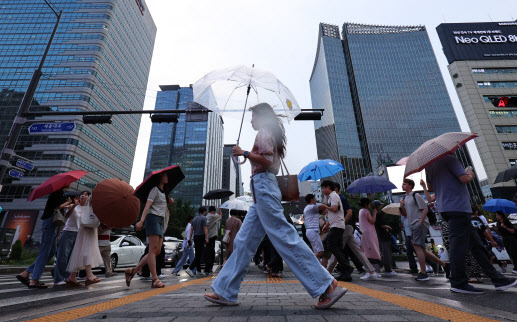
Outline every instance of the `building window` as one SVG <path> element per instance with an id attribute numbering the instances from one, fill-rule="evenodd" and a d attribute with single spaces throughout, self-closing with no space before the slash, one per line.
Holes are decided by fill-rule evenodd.
<path id="1" fill-rule="evenodd" d="M 504 150 L 517 150 L 517 142 L 502 142 L 502 147 L 503 145 Z"/>
<path id="2" fill-rule="evenodd" d="M 489 116 L 492 117 L 517 117 L 517 110 L 493 110 L 489 111 Z"/>
<path id="3" fill-rule="evenodd" d="M 497 133 L 517 133 L 517 126 L 496 126 Z"/>
<path id="4" fill-rule="evenodd" d="M 472 73 L 475 74 L 517 74 L 517 68 L 480 68 L 476 69 L 472 69 Z"/>
<path id="5" fill-rule="evenodd" d="M 517 87 L 517 81 L 512 81 L 504 82 L 498 81 L 494 82 L 490 82 L 486 81 L 487 82 L 478 82 L 477 84 L 479 88 L 512 88 Z"/>
<path id="6" fill-rule="evenodd" d="M 484 95 L 483 98 L 485 102 L 490 103 L 494 106 L 497 107 L 517 107 L 517 96 L 502 96 L 488 95 Z"/>

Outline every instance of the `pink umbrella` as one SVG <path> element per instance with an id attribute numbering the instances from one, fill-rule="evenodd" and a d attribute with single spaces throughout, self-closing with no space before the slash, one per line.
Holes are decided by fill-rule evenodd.
<path id="1" fill-rule="evenodd" d="M 400 159 L 396 164 L 397 165 L 406 165 L 407 161 L 409 157 L 404 157 Z"/>
<path id="2" fill-rule="evenodd" d="M 32 201 L 39 198 L 52 193 L 59 190 L 68 185 L 78 180 L 88 173 L 88 172 L 80 170 L 74 170 L 67 172 L 63 173 L 53 176 L 36 188 L 32 190 L 27 200 Z"/>

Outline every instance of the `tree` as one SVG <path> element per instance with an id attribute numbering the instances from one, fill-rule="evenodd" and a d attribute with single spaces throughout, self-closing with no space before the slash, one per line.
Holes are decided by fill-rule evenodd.
<path id="1" fill-rule="evenodd" d="M 182 239 L 181 235 L 185 228 L 188 222 L 188 218 L 195 215 L 195 210 L 190 202 L 183 202 L 180 198 L 172 204 L 168 206 L 170 214 L 169 221 L 165 234 L 167 236 L 171 236 Z"/>

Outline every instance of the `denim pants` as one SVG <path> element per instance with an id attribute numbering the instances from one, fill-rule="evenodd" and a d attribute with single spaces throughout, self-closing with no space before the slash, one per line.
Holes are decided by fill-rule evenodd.
<path id="1" fill-rule="evenodd" d="M 65 281 L 69 276 L 71 272 L 66 271 L 69 259 L 73 250 L 78 232 L 65 230 L 62 231 L 56 256 L 56 261 L 54 269 L 54 283 Z"/>
<path id="2" fill-rule="evenodd" d="M 450 252 L 449 256 L 451 273 L 450 278 L 451 287 L 464 287 L 468 282 L 468 278 L 466 272 L 465 256 L 469 250 L 486 275 L 490 278 L 493 284 L 497 286 L 502 283 L 506 282 L 507 278 L 496 270 L 491 264 L 486 251 L 479 237 L 472 227 L 471 222 L 470 214 L 458 212 L 446 212 L 441 215 L 447 222 L 449 226 L 449 236 Z"/>
<path id="3" fill-rule="evenodd" d="M 415 251 L 412 242 L 412 237 L 407 235 L 406 234 L 405 245 L 406 249 L 406 253 L 408 260 L 409 266 L 411 271 L 416 272 L 418 272 L 418 269 L 417 264 L 414 257 Z"/>
<path id="4" fill-rule="evenodd" d="M 265 234 L 267 234 L 270 240 L 280 255 L 312 297 L 322 295 L 334 279 L 321 265 L 312 251 L 298 234 L 294 226 L 287 222 L 281 204 L 281 193 L 274 173 L 262 172 L 253 176 L 253 191 L 255 202 L 250 208 L 240 229 L 235 239 L 233 252 L 213 283 L 212 288 L 217 294 L 231 301 L 237 301 L 240 285 L 246 274 L 252 259 Z"/>
<path id="5" fill-rule="evenodd" d="M 190 246 L 183 250 L 182 258 L 181 256 L 181 258 L 176 265 L 176 266 L 173 271 L 173 273 L 177 273 L 182 269 L 188 258 L 190 265 L 192 261 L 193 262 L 195 256 L 194 255 L 194 251 L 193 246 Z M 196 273 L 197 268 L 193 268 L 193 272 Z"/>
<path id="6" fill-rule="evenodd" d="M 50 259 L 55 255 L 57 247 L 56 234 L 57 236 L 57 227 L 53 224 L 52 217 L 42 220 L 42 236 L 40 248 L 37 257 L 36 261 L 25 270 L 32 274 L 31 279 L 35 280 L 39 280 L 44 272 L 45 266 Z"/>

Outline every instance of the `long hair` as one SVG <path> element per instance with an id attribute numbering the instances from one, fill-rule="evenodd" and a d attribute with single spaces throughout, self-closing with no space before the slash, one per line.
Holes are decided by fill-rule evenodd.
<path id="1" fill-rule="evenodd" d="M 265 103 L 260 103 L 250 108 L 251 111 L 256 115 L 260 117 L 263 122 L 263 126 L 272 133 L 275 140 L 277 153 L 279 154 L 280 158 L 284 159 L 286 152 L 286 141 L 285 130 L 282 122 L 278 116 L 275 113 L 273 109 L 269 104 Z"/>

